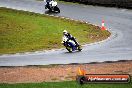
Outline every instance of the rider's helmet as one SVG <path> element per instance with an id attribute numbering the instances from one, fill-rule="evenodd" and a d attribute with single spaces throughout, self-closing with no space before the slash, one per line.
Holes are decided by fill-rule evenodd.
<path id="1" fill-rule="evenodd" d="M 67 33 L 67 30 L 64 30 L 63 33 L 65 35 L 67 35 L 68 31 Z"/>

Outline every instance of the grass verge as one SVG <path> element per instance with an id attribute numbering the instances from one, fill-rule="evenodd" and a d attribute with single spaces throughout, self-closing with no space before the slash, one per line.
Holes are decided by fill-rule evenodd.
<path id="1" fill-rule="evenodd" d="M 62 31 L 65 29 L 69 31 L 72 35 L 76 37 L 81 44 L 86 43 L 90 43 L 102 40 L 107 38 L 111 34 L 107 31 L 101 31 L 100 28 L 89 24 L 78 22 L 60 18 L 52 17 L 44 15 L 34 13 L 30 12 L 20 11 L 4 8 L 0 8 L 0 54 L 11 53 L 18 53 L 30 51 L 43 50 L 47 50 L 55 48 L 59 48 L 62 47 L 61 40 L 62 35 Z"/>
<path id="2" fill-rule="evenodd" d="M 74 81 L 66 81 L 64 82 L 50 82 L 36 83 L 25 83 L 11 84 L 0 84 L 0 88 L 131 88 L 132 84 L 132 82 L 125 84 L 121 83 L 123 84 L 120 83 L 120 84 L 109 83 L 111 84 L 88 84 L 80 85 L 78 84 Z"/>

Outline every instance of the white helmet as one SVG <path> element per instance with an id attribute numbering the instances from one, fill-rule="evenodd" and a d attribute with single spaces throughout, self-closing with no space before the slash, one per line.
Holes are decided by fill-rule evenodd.
<path id="1" fill-rule="evenodd" d="M 66 29 L 65 31 L 64 29 L 63 34 L 67 34 L 68 33 Z"/>

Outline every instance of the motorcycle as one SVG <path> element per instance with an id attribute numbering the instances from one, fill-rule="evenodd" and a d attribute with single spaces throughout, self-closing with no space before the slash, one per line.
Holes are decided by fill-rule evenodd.
<path id="1" fill-rule="evenodd" d="M 69 52 L 72 52 L 77 50 L 80 51 L 82 50 L 81 46 L 78 44 L 77 46 L 76 43 L 72 40 L 68 40 L 68 42 L 66 37 L 63 37 L 62 43 L 66 48 Z"/>
<path id="2" fill-rule="evenodd" d="M 45 4 L 45 9 L 49 9 L 49 11 L 53 12 L 57 12 L 60 13 L 60 9 L 58 8 L 57 3 L 56 1 L 49 1 L 51 2 L 47 2 L 46 6 Z"/>

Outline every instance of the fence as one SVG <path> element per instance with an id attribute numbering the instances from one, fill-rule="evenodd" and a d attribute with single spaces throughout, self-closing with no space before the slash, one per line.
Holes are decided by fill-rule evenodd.
<path id="1" fill-rule="evenodd" d="M 131 8 L 132 10 L 132 0 L 59 0 L 61 1 L 74 2 L 76 2 L 88 5 L 94 5 L 107 6 L 113 7 L 126 8 Z"/>

